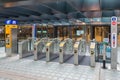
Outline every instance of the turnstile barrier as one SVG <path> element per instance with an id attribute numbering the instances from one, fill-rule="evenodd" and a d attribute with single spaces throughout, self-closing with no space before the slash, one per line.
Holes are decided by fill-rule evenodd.
<path id="1" fill-rule="evenodd" d="M 49 61 L 54 59 L 60 56 L 58 55 L 59 51 L 59 46 L 60 40 L 56 38 L 51 40 L 46 44 L 46 61 L 49 62 Z"/>
<path id="2" fill-rule="evenodd" d="M 77 65 L 79 64 L 79 60 L 83 59 L 84 55 L 85 57 L 86 49 L 86 44 L 85 40 L 79 40 L 81 41 L 76 41 L 74 45 L 74 64 Z M 79 57 L 80 55 L 81 57 L 80 58 L 82 59 L 79 59 Z"/>
<path id="3" fill-rule="evenodd" d="M 60 47 L 59 52 L 59 62 L 62 63 L 66 61 L 72 57 L 73 55 L 73 43 L 72 39 L 68 39 L 70 38 L 66 39 L 66 40 L 61 42 L 59 46 Z M 66 55 L 67 55 L 67 56 L 66 57 Z"/>
<path id="4" fill-rule="evenodd" d="M 86 52 L 86 45 L 87 47 L 86 42 L 83 38 L 81 41 L 80 39 L 80 46 L 81 54 L 85 54 Z"/>
<path id="5" fill-rule="evenodd" d="M 46 55 L 45 56 L 46 50 L 46 45 L 45 47 L 46 43 L 50 40 L 47 38 L 42 38 L 41 40 L 34 43 L 34 60 L 37 60 L 45 57 Z"/>
<path id="6" fill-rule="evenodd" d="M 20 59 L 28 56 L 33 55 L 33 54 L 30 48 L 31 42 L 28 38 L 27 40 L 23 40 L 19 42 L 18 43 L 18 49 L 19 57 Z"/>
<path id="7" fill-rule="evenodd" d="M 91 67 L 95 67 L 95 55 L 97 52 L 97 47 L 96 42 L 92 41 L 91 40 L 90 47 L 90 65 Z"/>

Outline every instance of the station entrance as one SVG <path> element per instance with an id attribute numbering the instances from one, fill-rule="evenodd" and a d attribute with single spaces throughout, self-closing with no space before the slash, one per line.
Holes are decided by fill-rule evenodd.
<path id="1" fill-rule="evenodd" d="M 105 48 L 106 54 L 106 62 L 109 62 L 110 64 L 111 60 L 111 47 L 110 49 L 111 43 L 110 45 L 111 41 L 111 35 L 110 26 L 106 25 L 108 26 L 104 25 L 106 26 L 99 25 L 101 26 L 94 26 L 93 29 L 93 40 L 94 38 L 97 43 L 97 51 L 98 49 L 96 56 L 95 54 L 96 58 L 97 63 L 98 62 L 102 62 L 103 58 L 103 46 L 105 42 L 106 44 L 106 50 Z"/>

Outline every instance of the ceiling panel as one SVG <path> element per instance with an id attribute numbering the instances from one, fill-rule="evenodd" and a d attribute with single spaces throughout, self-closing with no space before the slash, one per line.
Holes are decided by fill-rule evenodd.
<path id="1" fill-rule="evenodd" d="M 83 0 L 82 11 L 86 11 L 95 10 L 100 10 L 100 1 L 98 0 Z"/>
<path id="2" fill-rule="evenodd" d="M 102 14 L 101 11 L 90 11 L 86 12 L 83 12 L 84 15 L 89 18 L 100 17 L 101 17 Z"/>
<path id="3" fill-rule="evenodd" d="M 120 9 L 120 0 L 101 0 L 101 6 L 102 10 L 109 10 L 107 9 L 113 10 Z"/>
<path id="4" fill-rule="evenodd" d="M 102 11 L 102 17 L 110 17 L 115 16 L 115 11 Z"/>
<path id="5" fill-rule="evenodd" d="M 0 18 L 3 22 L 4 19 L 15 19 L 23 22 L 30 21 L 44 21 L 42 22 L 49 21 L 53 21 L 53 22 L 58 20 L 61 21 L 65 20 L 68 21 L 70 19 L 77 19 L 85 22 L 89 22 L 89 18 L 94 18 L 95 20 L 95 21 L 99 19 L 97 18 L 101 18 L 101 21 L 105 21 L 107 22 L 111 16 L 115 16 L 120 17 L 120 1 L 118 0 L 25 0 L 23 1 L 19 0 L 0 0 L 0 3 L 1 1 L 0 7 Z M 5 1 L 7 2 L 4 3 L 4 2 Z M 11 2 L 14 1 L 16 2 Z"/>

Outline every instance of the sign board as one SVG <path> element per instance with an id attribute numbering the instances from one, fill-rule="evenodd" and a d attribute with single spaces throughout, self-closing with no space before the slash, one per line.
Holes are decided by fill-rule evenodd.
<path id="1" fill-rule="evenodd" d="M 111 37 L 112 35 L 112 38 L 111 43 L 113 44 L 111 44 L 112 48 L 116 48 L 117 46 L 117 34 L 116 33 L 112 33 Z"/>
<path id="2" fill-rule="evenodd" d="M 77 36 L 81 36 L 79 35 L 84 34 L 84 31 L 82 30 L 77 30 L 76 33 Z"/>
<path id="3" fill-rule="evenodd" d="M 116 48 L 117 46 L 117 17 L 113 16 L 111 19 L 111 46 L 112 48 Z"/>
<path id="4" fill-rule="evenodd" d="M 104 37 L 103 42 L 109 43 L 109 38 L 105 38 Z"/>

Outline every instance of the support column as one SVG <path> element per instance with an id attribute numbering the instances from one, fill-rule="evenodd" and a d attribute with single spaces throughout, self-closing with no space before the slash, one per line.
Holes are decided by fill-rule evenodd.
<path id="1" fill-rule="evenodd" d="M 56 26 L 54 26 L 54 38 L 57 38 L 58 34 L 57 36 L 58 32 L 58 27 Z"/>
<path id="2" fill-rule="evenodd" d="M 62 25 L 62 35 L 64 41 L 64 27 Z"/>
<path id="3" fill-rule="evenodd" d="M 81 27 L 83 28 L 84 33 L 82 37 L 82 38 L 86 40 L 86 26 Z"/>
<path id="4" fill-rule="evenodd" d="M 94 27 L 90 26 L 90 40 L 94 39 L 93 38 L 93 28 Z"/>
<path id="5" fill-rule="evenodd" d="M 36 40 L 37 35 L 37 31 L 36 24 L 33 24 L 32 27 L 32 51 L 33 49 L 34 43 Z"/>
<path id="6" fill-rule="evenodd" d="M 116 18 L 115 16 L 111 18 L 111 68 L 113 69 L 117 69 L 117 16 Z"/>
<path id="7" fill-rule="evenodd" d="M 72 38 L 72 27 L 70 25 L 68 28 L 69 36 L 69 38 L 73 39 Z"/>

